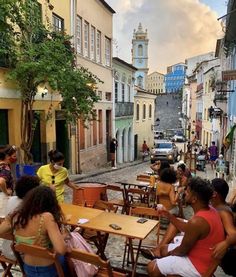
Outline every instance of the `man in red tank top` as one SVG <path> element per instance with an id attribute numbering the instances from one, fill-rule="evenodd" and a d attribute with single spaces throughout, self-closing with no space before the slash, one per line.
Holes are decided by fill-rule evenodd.
<path id="1" fill-rule="evenodd" d="M 185 277 L 199 277 L 206 272 L 212 261 L 212 250 L 216 244 L 224 240 L 225 236 L 223 226 L 219 215 L 215 209 L 209 207 L 209 202 L 213 194 L 213 188 L 209 182 L 198 177 L 190 180 L 186 192 L 185 200 L 192 206 L 195 215 L 186 223 L 184 236 L 180 245 L 168 252 L 166 257 L 154 260 L 148 264 L 148 268 L 149 276 L 154 277 L 159 277 L 176 274 Z M 166 211 L 161 213 L 166 215 L 174 225 L 183 224 L 173 215 Z"/>

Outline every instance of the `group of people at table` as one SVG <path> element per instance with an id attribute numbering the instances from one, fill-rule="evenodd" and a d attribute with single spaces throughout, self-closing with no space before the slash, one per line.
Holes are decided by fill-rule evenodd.
<path id="1" fill-rule="evenodd" d="M 157 189 L 159 196 L 164 196 L 163 209 L 157 211 L 158 214 L 169 219 L 170 223 L 160 243 L 156 248 L 146 251 L 141 251 L 144 256 L 152 260 L 147 267 L 149 276 L 169 276 L 177 275 L 185 277 L 198 277 L 203 275 L 214 260 L 221 260 L 223 267 L 227 268 L 229 249 L 236 245 L 236 229 L 234 225 L 234 218 L 226 199 L 229 189 L 228 185 L 225 180 L 217 178 L 211 181 L 204 180 L 198 177 L 191 178 L 188 170 L 183 164 L 178 166 L 178 173 L 179 185 L 176 190 L 174 185 L 177 179 L 174 169 L 163 162 L 158 162 L 151 167 L 159 178 Z M 40 167 L 37 173 L 38 177 L 28 176 L 21 177 L 14 186 L 9 163 L 15 162 L 16 156 L 16 149 L 11 146 L 2 146 L 0 150 L 0 206 L 1 216 L 5 218 L 0 225 L 0 235 L 8 232 L 12 232 L 15 242 L 41 246 L 52 250 L 61 255 L 61 262 L 67 272 L 64 256 L 71 248 L 67 242 L 71 235 L 63 226 L 65 219 L 60 206 L 64 199 L 64 184 L 72 188 L 76 186 L 69 181 L 67 170 L 63 166 L 64 158 L 62 153 L 55 151 L 49 151 L 50 164 Z M 55 267 L 46 259 L 33 257 L 29 255 L 24 255 L 24 269 L 27 276 L 43 276 L 57 276 Z M 186 204 L 193 209 L 193 216 L 187 220 L 176 216 L 176 203 L 184 198 Z"/>

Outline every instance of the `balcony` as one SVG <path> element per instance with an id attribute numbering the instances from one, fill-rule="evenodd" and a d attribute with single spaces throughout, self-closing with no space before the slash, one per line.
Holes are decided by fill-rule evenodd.
<path id="1" fill-rule="evenodd" d="M 227 102 L 227 92 L 223 91 L 219 92 L 216 92 L 216 93 L 214 97 L 214 101 L 219 102 Z"/>
<path id="2" fill-rule="evenodd" d="M 132 116 L 133 116 L 134 112 L 134 103 L 126 102 L 119 102 L 115 103 L 115 117 Z"/>

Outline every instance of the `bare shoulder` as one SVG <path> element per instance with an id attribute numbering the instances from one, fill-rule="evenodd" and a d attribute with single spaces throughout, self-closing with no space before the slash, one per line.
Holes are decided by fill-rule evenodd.
<path id="1" fill-rule="evenodd" d="M 42 215 L 44 219 L 44 220 L 46 223 L 51 221 L 55 221 L 54 218 L 54 216 L 49 212 L 45 212 L 43 213 L 42 214 Z"/>

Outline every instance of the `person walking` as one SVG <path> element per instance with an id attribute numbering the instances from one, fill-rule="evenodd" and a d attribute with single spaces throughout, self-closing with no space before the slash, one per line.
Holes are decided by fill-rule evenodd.
<path id="1" fill-rule="evenodd" d="M 64 155 L 60 152 L 56 150 L 50 150 L 48 154 L 50 162 L 49 164 L 45 165 L 42 166 L 38 169 L 37 174 L 41 181 L 43 185 L 49 186 L 53 191 L 55 191 L 58 202 L 60 203 L 64 202 L 64 185 L 66 185 L 73 189 L 77 187 L 71 182 L 68 177 L 68 171 L 64 166 L 63 168 L 64 160 L 65 160 Z"/>
<path id="2" fill-rule="evenodd" d="M 112 169 L 116 169 L 116 151 L 118 146 L 118 142 L 117 142 L 116 138 L 112 138 L 111 142 L 110 143 L 110 156 Z"/>
<path id="3" fill-rule="evenodd" d="M 218 149 L 216 145 L 215 146 L 215 141 L 212 141 L 212 145 L 210 146 L 208 150 L 209 150 L 210 156 L 210 161 L 212 170 L 216 167 L 215 162 L 218 157 Z"/>

